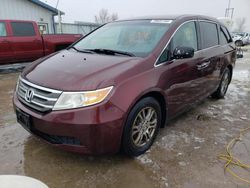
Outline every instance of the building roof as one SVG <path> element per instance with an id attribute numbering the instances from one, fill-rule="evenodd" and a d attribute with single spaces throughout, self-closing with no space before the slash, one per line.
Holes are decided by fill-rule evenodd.
<path id="1" fill-rule="evenodd" d="M 55 8 L 39 0 L 27 0 L 39 6 L 48 10 L 52 12 L 56 15 L 58 15 L 58 9 Z M 62 16 L 63 15 L 65 14 L 65 13 L 61 11 L 60 10 Z"/>

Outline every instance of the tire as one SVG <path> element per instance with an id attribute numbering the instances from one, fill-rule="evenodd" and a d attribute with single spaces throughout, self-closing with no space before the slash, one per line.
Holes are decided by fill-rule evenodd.
<path id="1" fill-rule="evenodd" d="M 221 79 L 220 84 L 218 88 L 211 96 L 216 99 L 219 99 L 224 98 L 225 95 L 227 91 L 228 87 L 230 83 L 231 77 L 231 73 L 229 69 L 230 68 L 226 68 Z"/>
<path id="2" fill-rule="evenodd" d="M 236 40 L 235 45 L 239 47 L 243 46 L 243 41 L 239 41 L 241 40 L 237 41 Z"/>
<path id="3" fill-rule="evenodd" d="M 162 117 L 160 104 L 154 98 L 150 97 L 146 97 L 141 100 L 133 107 L 128 116 L 124 129 L 122 141 L 122 151 L 127 155 L 131 157 L 135 157 L 140 155 L 146 152 L 150 148 L 154 141 L 159 131 L 161 124 Z M 152 117 L 146 116 L 150 114 Z"/>

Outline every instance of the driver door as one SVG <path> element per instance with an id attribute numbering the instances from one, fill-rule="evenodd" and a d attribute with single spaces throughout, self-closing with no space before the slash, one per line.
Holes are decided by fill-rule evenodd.
<path id="1" fill-rule="evenodd" d="M 172 117 L 178 113 L 185 109 L 195 102 L 201 99 L 203 91 L 202 90 L 202 76 L 198 70 L 197 67 L 200 63 L 202 55 L 198 50 L 199 49 L 198 42 L 198 37 L 196 24 L 195 20 L 184 24 L 178 29 L 171 40 L 171 41 L 163 53 L 159 60 L 163 64 L 162 68 L 164 69 L 164 80 L 163 82 L 166 88 L 165 91 L 168 103 L 169 112 L 169 116 Z M 173 58 L 173 53 L 176 47 L 189 47 L 193 48 L 195 52 L 193 57 L 190 58 L 176 59 Z"/>
<path id="2" fill-rule="evenodd" d="M 14 55 L 11 44 L 9 39 L 10 39 L 8 32 L 7 25 L 5 22 L 0 22 L 0 65 L 3 64 L 7 63 L 11 63 L 11 62 L 15 61 Z"/>

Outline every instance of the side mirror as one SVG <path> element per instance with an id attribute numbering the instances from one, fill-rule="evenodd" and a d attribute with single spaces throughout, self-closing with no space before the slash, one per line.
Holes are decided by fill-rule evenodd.
<path id="1" fill-rule="evenodd" d="M 177 59 L 192 58 L 194 55 L 194 49 L 190 47 L 176 47 L 174 50 L 173 55 L 173 59 Z"/>

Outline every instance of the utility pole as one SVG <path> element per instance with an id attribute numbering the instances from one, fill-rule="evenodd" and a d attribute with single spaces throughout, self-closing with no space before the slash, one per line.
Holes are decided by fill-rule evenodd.
<path id="1" fill-rule="evenodd" d="M 229 0 L 228 4 L 228 8 L 232 7 L 231 6 L 231 0 Z"/>
<path id="2" fill-rule="evenodd" d="M 225 14 L 225 18 L 226 17 L 233 19 L 234 9 L 235 8 L 231 8 L 231 0 L 229 0 L 228 3 L 228 8 L 226 8 Z"/>
<path id="3" fill-rule="evenodd" d="M 61 12 L 58 8 L 59 2 L 61 0 L 57 0 L 56 8 L 58 11 L 58 25 L 60 35 L 62 32 L 62 24 L 61 21 L 62 23 Z"/>

